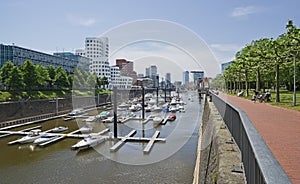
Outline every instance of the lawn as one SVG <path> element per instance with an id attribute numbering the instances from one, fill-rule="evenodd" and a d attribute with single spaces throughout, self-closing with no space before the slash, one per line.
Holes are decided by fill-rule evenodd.
<path id="1" fill-rule="evenodd" d="M 296 106 L 293 106 L 293 92 L 292 92 L 285 90 L 280 90 L 280 102 L 276 103 L 275 101 L 276 97 L 276 92 L 273 90 L 271 90 L 271 102 L 268 102 L 269 104 L 280 107 L 290 109 L 295 110 L 300 112 L 300 91 L 297 91 L 296 96 Z M 242 97 L 251 100 L 253 94 L 253 90 L 249 90 L 249 95 L 248 97 L 244 96 Z M 233 95 L 237 95 L 235 94 L 230 94 Z"/>
<path id="2" fill-rule="evenodd" d="M 29 91 L 31 92 L 25 91 L 17 93 L 14 93 L 6 91 L 0 91 L 0 101 L 14 100 L 18 100 L 22 98 L 28 98 L 30 95 L 30 98 L 37 99 L 46 99 L 50 98 L 61 97 L 71 93 L 71 91 L 67 90 L 59 90 L 55 91 Z"/>
<path id="3" fill-rule="evenodd" d="M 271 100 L 270 104 L 281 107 L 295 110 L 300 111 L 300 91 L 297 91 L 296 96 L 296 106 L 293 106 L 293 92 L 291 92 L 284 90 L 286 91 L 280 91 L 280 102 L 278 103 L 275 102 L 275 95 L 276 95 L 274 91 L 272 93 L 271 91 L 272 101 Z"/>

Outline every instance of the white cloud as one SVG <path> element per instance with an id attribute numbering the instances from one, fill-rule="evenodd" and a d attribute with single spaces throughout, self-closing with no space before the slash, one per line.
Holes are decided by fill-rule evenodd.
<path id="1" fill-rule="evenodd" d="M 237 7 L 232 11 L 231 16 L 234 17 L 240 17 L 245 16 L 256 13 L 258 12 L 258 8 L 253 6 L 247 6 L 245 7 Z"/>
<path id="2" fill-rule="evenodd" d="M 87 18 L 81 17 L 71 14 L 67 14 L 66 17 L 69 22 L 74 25 L 86 26 L 90 26 L 96 23 L 96 19 L 92 18 Z"/>
<path id="3" fill-rule="evenodd" d="M 242 46 L 241 45 L 233 44 L 210 44 L 209 47 L 213 50 L 224 52 L 230 52 L 235 51 L 235 52 L 242 48 Z"/>
<path id="4" fill-rule="evenodd" d="M 213 52 L 216 57 L 216 58 L 219 63 L 229 62 L 227 61 L 232 61 L 235 57 L 236 52 L 240 50 L 243 46 L 242 45 L 234 44 L 226 44 L 218 43 L 216 44 L 210 44 L 209 46 Z"/>

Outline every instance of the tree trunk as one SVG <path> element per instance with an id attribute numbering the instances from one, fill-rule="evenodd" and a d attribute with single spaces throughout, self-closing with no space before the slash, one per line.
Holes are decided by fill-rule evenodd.
<path id="1" fill-rule="evenodd" d="M 260 92 L 259 91 L 261 90 L 260 83 L 261 81 L 260 80 L 261 76 L 260 78 L 260 71 L 258 67 L 257 71 L 256 82 L 256 91 Z"/>
<path id="2" fill-rule="evenodd" d="M 276 74 L 275 78 L 276 82 L 276 102 L 280 102 L 280 98 L 279 87 L 279 65 L 277 61 L 276 63 L 276 67 L 275 65 L 276 69 Z"/>
<path id="3" fill-rule="evenodd" d="M 250 96 L 249 95 L 249 91 L 248 87 L 249 89 L 248 84 L 248 76 L 246 71 L 245 76 L 245 83 L 246 93 L 246 97 Z"/>

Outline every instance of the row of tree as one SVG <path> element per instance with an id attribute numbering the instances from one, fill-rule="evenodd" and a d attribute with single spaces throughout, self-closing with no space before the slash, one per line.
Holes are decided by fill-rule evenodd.
<path id="1" fill-rule="evenodd" d="M 223 75 L 219 76 L 215 81 L 215 83 L 221 83 L 219 79 L 225 79 L 226 88 L 229 90 L 236 90 L 234 91 L 245 89 L 247 97 L 249 94 L 249 90 L 252 86 L 257 91 L 265 90 L 267 88 L 275 87 L 276 92 L 276 102 L 280 101 L 279 91 L 280 87 L 284 87 L 289 90 L 293 90 L 294 82 L 294 73 L 296 73 L 296 85 L 299 90 L 300 88 L 300 65 L 299 61 L 300 41 L 300 29 L 295 26 L 292 21 L 288 21 L 285 33 L 280 35 L 276 39 L 270 38 L 264 38 L 253 41 L 236 53 L 235 58 L 230 66 L 227 67 Z"/>
<path id="2" fill-rule="evenodd" d="M 29 91 L 32 90 L 43 90 L 70 89 L 75 85 L 77 89 L 90 88 L 99 88 L 103 87 L 109 83 L 106 77 L 98 78 L 96 74 L 91 74 L 86 71 L 78 69 L 74 69 L 74 73 L 69 74 L 61 67 L 54 68 L 52 65 L 45 67 L 39 64 L 35 66 L 31 60 L 25 60 L 23 64 L 19 67 L 15 65 L 10 61 L 6 62 L 0 69 L 0 78 L 2 89 L 17 92 L 25 90 Z"/>

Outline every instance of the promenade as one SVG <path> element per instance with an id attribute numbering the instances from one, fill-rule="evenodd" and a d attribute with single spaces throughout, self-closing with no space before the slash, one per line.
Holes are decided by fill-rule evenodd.
<path id="1" fill-rule="evenodd" d="M 254 102 L 250 100 L 244 99 L 236 96 L 232 96 L 220 93 L 220 97 L 244 111 L 257 130 L 264 140 L 292 182 L 296 184 L 300 184 L 300 112 L 295 111 L 274 106 L 264 103 Z"/>

